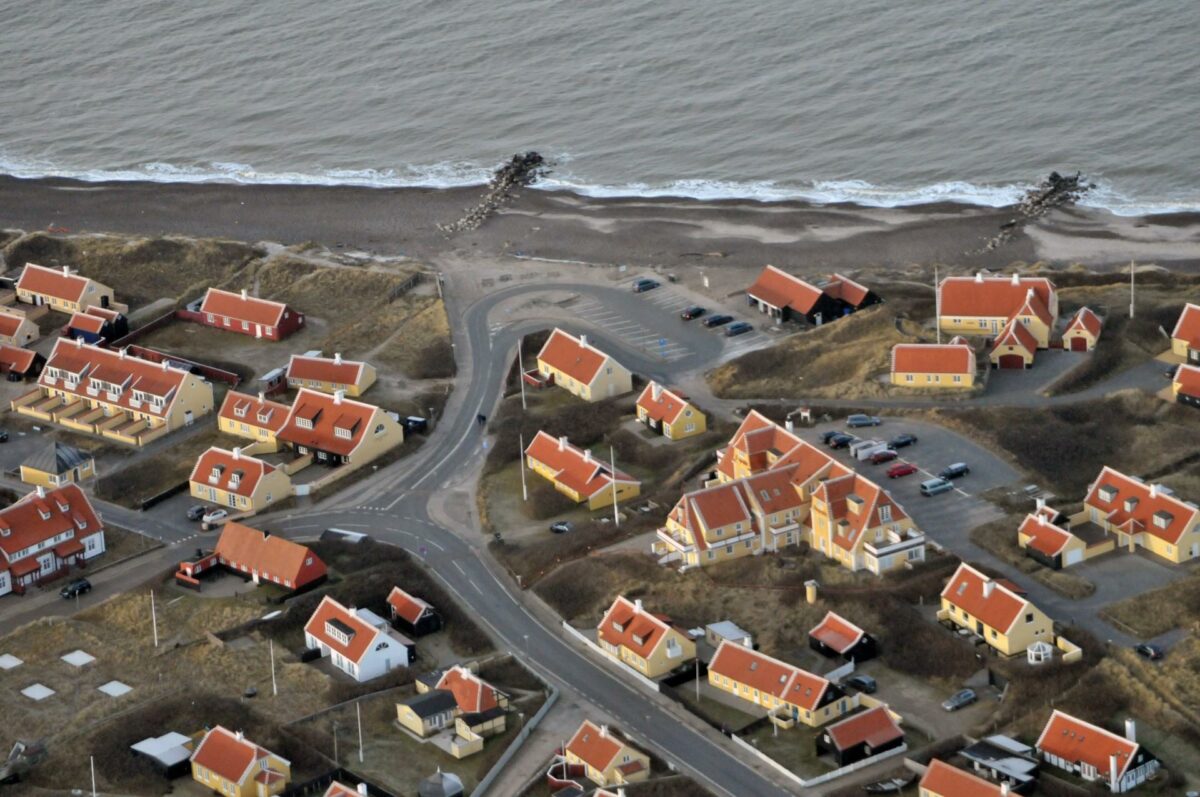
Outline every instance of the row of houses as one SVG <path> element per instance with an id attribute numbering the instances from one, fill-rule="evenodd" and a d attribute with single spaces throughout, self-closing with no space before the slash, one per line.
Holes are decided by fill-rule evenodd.
<path id="1" fill-rule="evenodd" d="M 78 484 L 71 483 L 52 489 L 40 486 L 11 505 L 0 510 L 0 596 L 11 593 L 22 594 L 30 587 L 57 578 L 74 567 L 81 567 L 106 551 L 106 544 L 102 519 Z"/>

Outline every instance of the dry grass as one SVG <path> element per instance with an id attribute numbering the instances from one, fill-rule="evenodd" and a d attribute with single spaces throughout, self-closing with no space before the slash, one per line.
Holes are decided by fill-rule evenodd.
<path id="1" fill-rule="evenodd" d="M 1151 638 L 1176 628 L 1190 629 L 1193 633 L 1200 632 L 1200 575 L 1192 576 L 1156 590 L 1143 593 L 1109 605 L 1103 609 L 1103 615 L 1130 629 L 1143 638 Z"/>
<path id="2" fill-rule="evenodd" d="M 211 446 L 229 447 L 237 444 L 232 438 L 222 435 L 215 426 L 179 438 L 177 443 L 154 454 L 137 460 L 123 468 L 101 476 L 96 480 L 95 489 L 97 497 L 134 509 L 140 509 L 143 501 L 163 491 L 188 479 L 198 457 Z"/>
<path id="3" fill-rule="evenodd" d="M 1017 530 L 1025 515 L 1014 514 L 977 527 L 971 530 L 970 535 L 972 541 L 995 554 L 1035 580 L 1069 598 L 1075 600 L 1090 596 L 1096 589 L 1095 584 L 1068 570 L 1053 570 L 1028 557 L 1017 543 Z"/>

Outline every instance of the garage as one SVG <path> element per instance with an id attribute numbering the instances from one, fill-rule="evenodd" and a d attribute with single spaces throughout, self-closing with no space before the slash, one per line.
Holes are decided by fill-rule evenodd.
<path id="1" fill-rule="evenodd" d="M 1000 369 L 1021 369 L 1025 367 L 1024 356 L 1017 354 L 1007 354 L 999 356 L 998 365 Z"/>
<path id="2" fill-rule="evenodd" d="M 1075 564 L 1077 564 L 1083 561 L 1083 550 L 1079 549 L 1067 550 L 1065 556 L 1065 565 L 1069 566 Z"/>
<path id="3" fill-rule="evenodd" d="M 1087 339 L 1081 336 L 1077 336 L 1072 338 L 1071 337 L 1070 346 L 1071 351 L 1087 351 Z"/>

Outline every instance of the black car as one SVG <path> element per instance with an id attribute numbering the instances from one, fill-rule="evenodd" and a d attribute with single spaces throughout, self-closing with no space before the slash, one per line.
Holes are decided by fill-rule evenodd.
<path id="1" fill-rule="evenodd" d="M 186 518 L 191 521 L 199 521 L 206 512 L 206 507 L 202 505 L 193 505 L 186 510 Z"/>
<path id="2" fill-rule="evenodd" d="M 1142 643 L 1135 646 L 1135 652 L 1144 657 L 1150 660 L 1155 661 L 1163 659 L 1165 654 L 1162 648 L 1154 644 L 1148 643 Z"/>
<path id="3" fill-rule="evenodd" d="M 747 333 L 753 330 L 753 326 L 749 323 L 744 321 L 740 321 L 730 325 L 726 330 L 724 334 L 728 337 L 732 337 Z"/>
<path id="4" fill-rule="evenodd" d="M 573 528 L 573 524 L 569 521 L 560 521 L 552 524 L 549 528 L 552 533 L 559 534 L 570 532 Z"/>
<path id="5" fill-rule="evenodd" d="M 8 431 L 4 429 L 0 429 L 0 443 L 6 443 L 9 439 L 9 435 Z"/>
<path id="6" fill-rule="evenodd" d="M 680 317 L 684 320 L 692 320 L 704 315 L 707 311 L 704 307 L 698 306 L 691 306 L 686 308 L 680 313 Z"/>
<path id="7" fill-rule="evenodd" d="M 857 439 L 855 436 L 844 433 L 840 433 L 830 438 L 827 444 L 830 448 L 839 449 L 847 447 Z"/>
<path id="8" fill-rule="evenodd" d="M 966 463 L 959 462 L 951 464 L 942 470 L 938 475 L 941 479 L 951 480 L 965 476 L 969 474 L 970 470 Z"/>
<path id="9" fill-rule="evenodd" d="M 914 445 L 918 442 L 918 438 L 915 435 L 904 433 L 895 437 L 888 442 L 889 447 L 895 449 L 904 447 Z"/>
<path id="10" fill-rule="evenodd" d="M 874 694 L 877 689 L 877 683 L 875 679 L 866 675 L 856 674 L 848 677 L 841 681 L 839 686 L 846 687 L 850 687 L 860 692 L 868 694 Z"/>
<path id="11" fill-rule="evenodd" d="M 711 328 L 721 326 L 729 323 L 734 320 L 731 315 L 717 314 L 706 317 L 701 323 L 706 327 Z"/>
<path id="12" fill-rule="evenodd" d="M 638 293 L 649 291 L 660 286 L 658 281 L 651 279 L 638 279 L 633 284 L 633 292 Z"/>
<path id="13" fill-rule="evenodd" d="M 844 433 L 835 429 L 833 430 L 827 430 L 820 435 L 820 441 L 824 444 L 828 445 L 831 439 L 836 436 Z"/>
<path id="14" fill-rule="evenodd" d="M 91 591 L 92 586 L 87 579 L 78 579 L 64 586 L 60 591 L 60 596 L 65 599 L 71 599 Z"/>
<path id="15" fill-rule="evenodd" d="M 401 423 L 406 433 L 413 433 L 428 431 L 428 419 L 421 416 L 407 416 L 402 419 Z"/>

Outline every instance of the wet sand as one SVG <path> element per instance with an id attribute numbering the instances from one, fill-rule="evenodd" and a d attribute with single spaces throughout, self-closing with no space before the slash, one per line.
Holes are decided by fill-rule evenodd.
<path id="1" fill-rule="evenodd" d="M 935 262 L 968 268 L 1005 266 L 1015 261 L 1083 262 L 1094 267 L 1118 267 L 1134 259 L 1191 269 L 1200 268 L 1200 216 L 1181 215 L 1131 219 L 1079 208 L 1056 211 L 995 251 L 985 251 L 986 243 L 1012 215 L 1012 211 L 946 203 L 891 209 L 795 202 L 710 201 L 632 198 L 594 199 L 565 192 L 525 191 L 479 229 L 447 237 L 436 226 L 457 220 L 481 195 L 482 188 L 436 189 L 214 184 L 85 183 L 62 179 L 28 180 L 0 176 L 0 228 L 155 235 L 176 234 L 293 244 L 312 240 L 330 247 L 392 255 L 402 254 L 436 262 L 439 256 L 512 255 L 637 266 L 757 266 L 769 262 L 799 271 L 891 267 Z"/>

